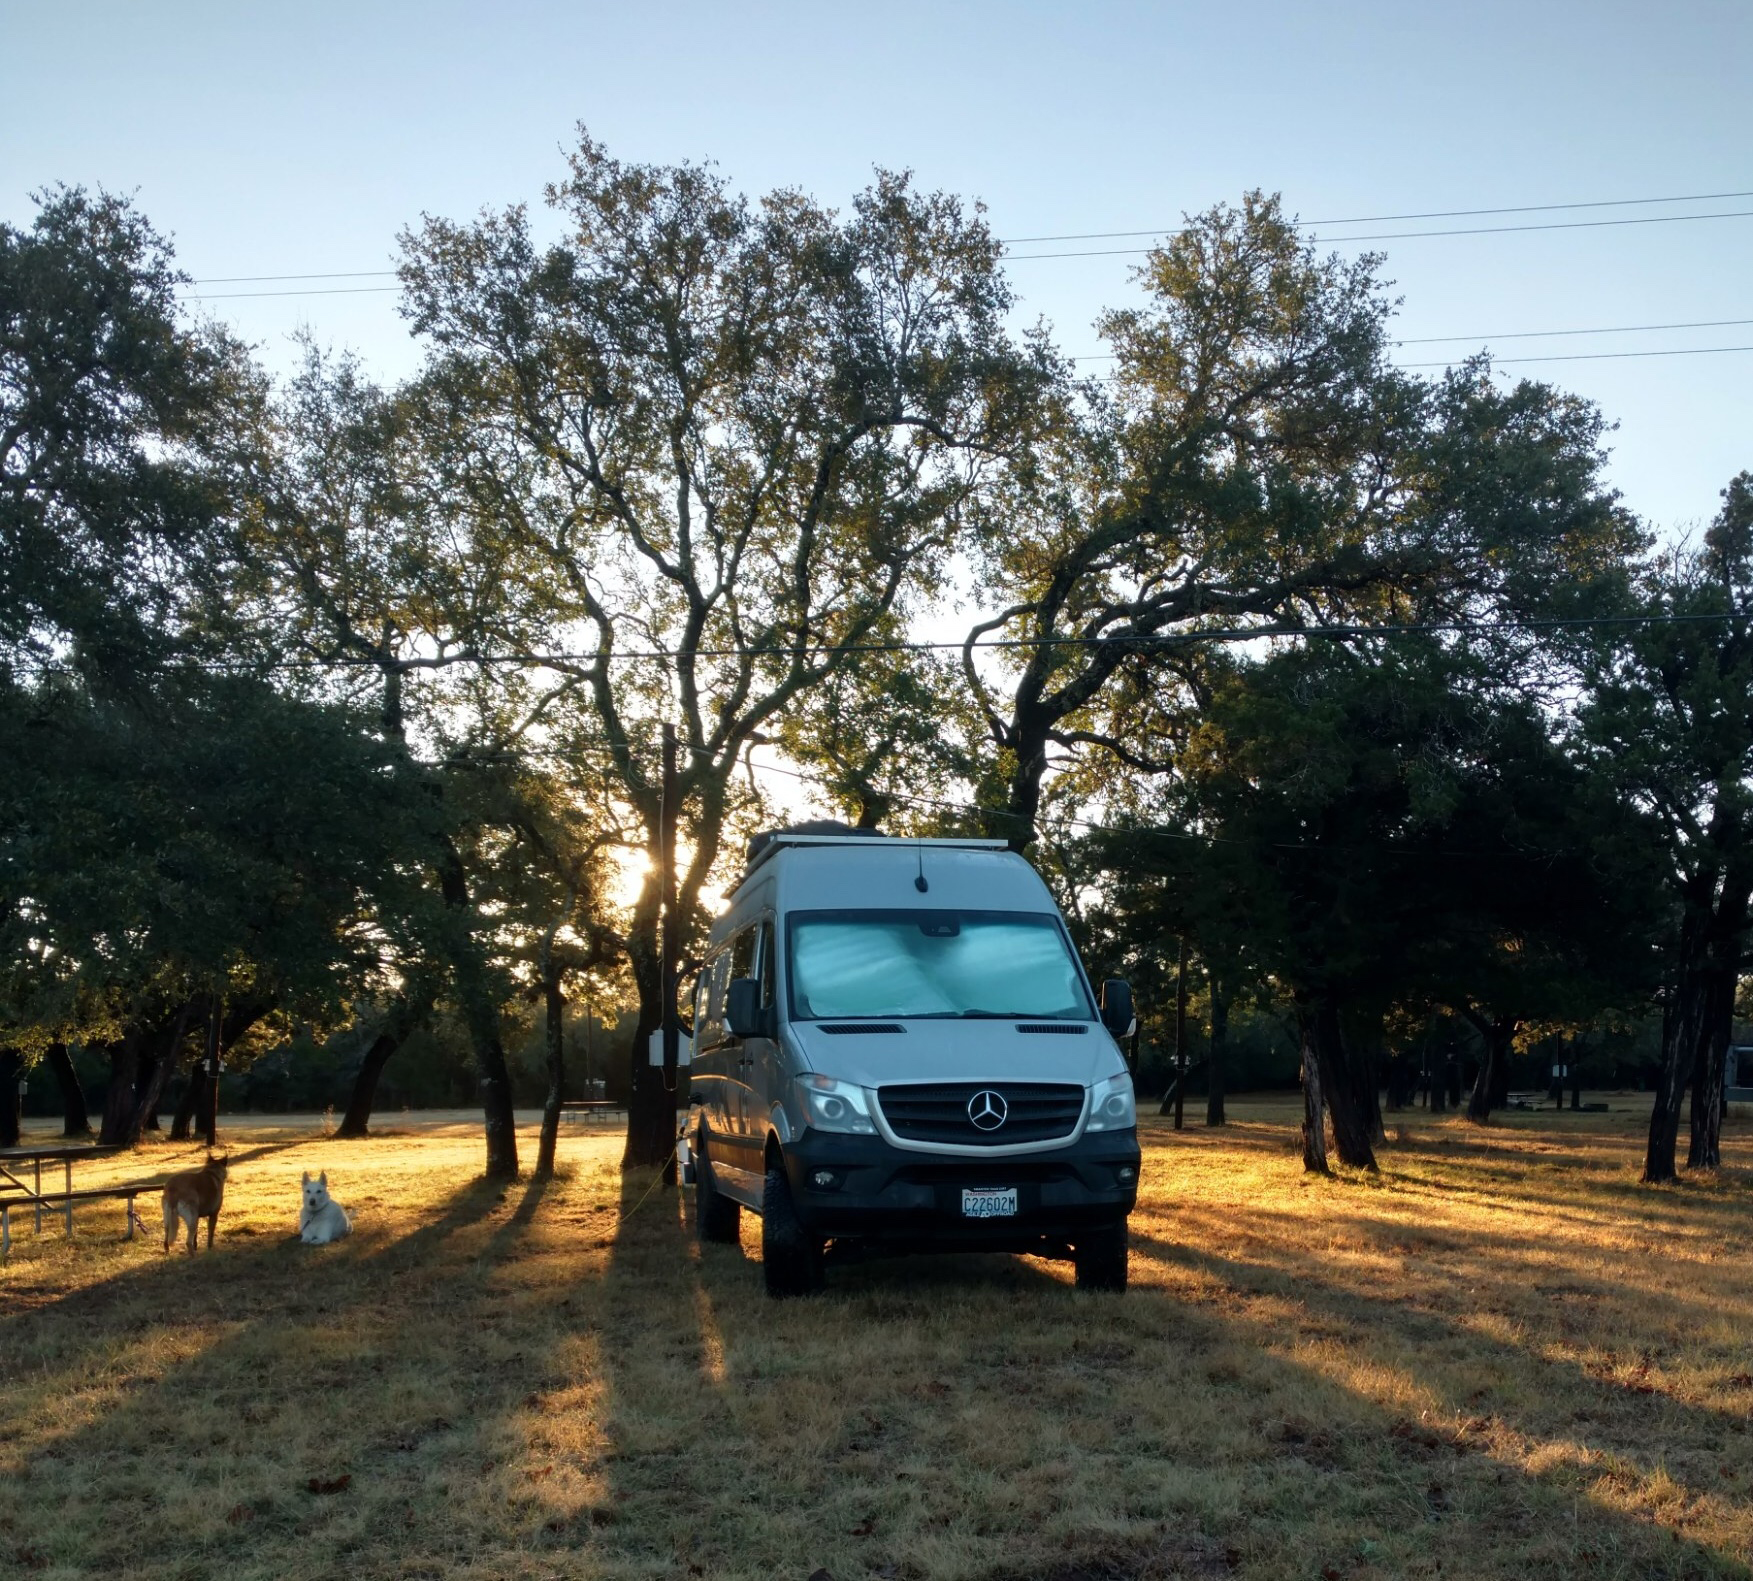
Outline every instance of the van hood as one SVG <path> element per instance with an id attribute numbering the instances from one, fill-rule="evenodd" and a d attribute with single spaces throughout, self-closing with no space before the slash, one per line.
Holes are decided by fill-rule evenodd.
<path id="1" fill-rule="evenodd" d="M 1074 1082 L 1088 1087 L 1127 1068 L 1111 1035 L 1098 1023 L 1019 1023 L 1082 1028 L 1081 1032 L 1019 1033 L 1017 1021 L 991 1019 L 873 1018 L 871 1025 L 899 1026 L 900 1032 L 828 1032 L 820 1022 L 792 1023 L 785 1035 L 801 1055 L 806 1069 L 869 1088 L 902 1082 L 982 1082 L 1015 1081 Z"/>

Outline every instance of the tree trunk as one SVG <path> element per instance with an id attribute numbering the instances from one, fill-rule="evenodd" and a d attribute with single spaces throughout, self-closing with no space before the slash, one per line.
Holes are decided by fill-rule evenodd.
<path id="1" fill-rule="evenodd" d="M 483 967 L 465 968 L 466 982 L 459 984 L 459 994 L 472 1045 L 481 1096 L 487 1152 L 486 1178 L 509 1181 L 517 1179 L 519 1170 L 515 1121 L 510 1080 L 500 1029 L 500 1008 L 488 988 Z"/>
<path id="2" fill-rule="evenodd" d="M 1337 1001 L 1329 992 L 1314 995 L 1308 1018 L 1320 1072 L 1320 1086 L 1333 1126 L 1335 1146 L 1341 1161 L 1351 1167 L 1375 1171 L 1378 1167 L 1372 1150 L 1370 1121 L 1360 1097 L 1368 1080 L 1355 1069 L 1343 1037 Z"/>
<path id="3" fill-rule="evenodd" d="M 46 1060 L 60 1087 L 64 1114 L 63 1137 L 87 1137 L 90 1133 L 90 1122 L 85 1097 L 67 1045 L 57 1042 L 48 1046 Z"/>
<path id="4" fill-rule="evenodd" d="M 630 953 L 640 994 L 640 1007 L 631 1053 L 631 1081 L 628 1134 L 623 1156 L 623 1167 L 663 1165 L 675 1144 L 675 1095 L 667 1088 L 664 1069 L 649 1063 L 650 1038 L 662 1028 L 661 973 L 655 950 L 640 951 L 636 946 Z"/>
<path id="5" fill-rule="evenodd" d="M 1360 1119 L 1372 1146 L 1388 1140 L 1387 1122 L 1381 1118 L 1381 1078 L 1383 1034 L 1381 1030 L 1381 1011 L 1371 1010 L 1363 1015 L 1341 1018 L 1341 1026 L 1350 1021 L 1351 1032 L 1345 1036 L 1346 1063 L 1352 1072 L 1352 1089 Z"/>
<path id="6" fill-rule="evenodd" d="M 1709 980 L 1702 937 L 1704 920 L 1693 914 L 1682 921 L 1678 968 L 1670 992 L 1671 1009 L 1665 1017 L 1665 1042 L 1656 1087 L 1642 1180 L 1647 1183 L 1671 1182 L 1677 1178 L 1676 1149 L 1682 1096 L 1691 1082 L 1706 1021 Z"/>
<path id="7" fill-rule="evenodd" d="M 149 1126 L 151 1115 L 144 1105 L 145 1100 L 154 1089 L 162 1086 L 161 1069 L 164 1063 L 156 1046 L 157 1039 L 148 1037 L 143 1044 L 135 1072 L 134 1105 L 136 1113 L 129 1126 L 135 1143 Z"/>
<path id="8" fill-rule="evenodd" d="M 1727 1052 L 1732 1039 L 1734 1000 L 1740 962 L 1737 953 L 1728 960 L 1717 961 L 1710 982 L 1700 1031 L 1699 1050 L 1691 1098 L 1689 1150 L 1687 1164 L 1688 1169 L 1716 1169 L 1721 1165 L 1721 1126 L 1725 1104 Z"/>
<path id="9" fill-rule="evenodd" d="M 1330 1174 L 1326 1146 L 1324 1108 L 1319 1060 L 1316 1051 L 1308 1018 L 1299 1007 L 1298 1016 L 1302 1061 L 1302 1079 L 1305 1112 L 1302 1129 L 1303 1163 L 1306 1172 Z"/>
<path id="10" fill-rule="evenodd" d="M 354 1080 L 346 1109 L 335 1135 L 345 1138 L 364 1138 L 368 1136 L 376 1093 L 382 1073 L 390 1059 L 424 1021 L 431 1005 L 431 996 L 423 995 L 412 998 L 402 995 L 394 1001 L 364 1054 Z"/>
<path id="11" fill-rule="evenodd" d="M 15 1049 L 0 1050 L 0 1147 L 16 1147 L 20 1145 L 21 1134 L 23 1063 L 22 1055 Z"/>
<path id="12" fill-rule="evenodd" d="M 1226 1124 L 1224 1079 L 1227 1055 L 1229 995 L 1214 973 L 1211 977 L 1211 1019 L 1208 1060 L 1208 1094 L 1206 1122 L 1209 1128 Z"/>
<path id="13" fill-rule="evenodd" d="M 628 956 L 639 996 L 639 1011 L 631 1053 L 631 1078 L 627 1139 L 623 1156 L 623 1168 L 662 1165 L 675 1147 L 675 1094 L 667 1089 L 663 1068 L 649 1064 L 649 1039 L 663 1026 L 662 975 L 655 933 L 659 907 L 659 882 L 654 859 L 652 873 L 642 888 L 631 925 Z"/>
<path id="14" fill-rule="evenodd" d="M 441 844 L 440 879 L 452 931 L 450 952 L 459 1003 L 469 1032 L 480 1089 L 487 1154 L 485 1175 L 490 1179 L 515 1180 L 518 1174 L 517 1142 L 510 1080 L 501 1037 L 499 1007 L 492 989 L 476 928 L 466 871 L 455 845 L 447 837 Z"/>
<path id="15" fill-rule="evenodd" d="M 1489 1020 L 1479 1012 L 1463 1012 L 1481 1036 L 1483 1055 L 1468 1105 L 1467 1117 L 1472 1123 L 1487 1124 L 1494 1104 L 1505 1101 L 1498 1095 L 1507 1088 L 1507 1073 L 1510 1050 L 1520 1021 L 1513 1016 L 1499 1015 Z"/>
<path id="16" fill-rule="evenodd" d="M 138 1028 L 128 1027 L 121 1039 L 108 1045 L 109 1073 L 99 1137 L 100 1145 L 127 1146 L 133 1118 L 135 1081 L 138 1064 Z"/>
<path id="17" fill-rule="evenodd" d="M 138 1072 L 134 1108 L 129 1123 L 126 1146 L 137 1146 L 150 1122 L 154 1122 L 165 1085 L 177 1065 L 190 1017 L 196 1006 L 195 1001 L 187 1001 L 179 1009 L 175 1020 L 168 1031 L 146 1040 Z"/>
<path id="18" fill-rule="evenodd" d="M 206 1078 L 204 1060 L 197 1059 L 191 1067 L 187 1084 L 174 1116 L 170 1136 L 171 1141 L 189 1141 L 196 1114 L 206 1112 L 204 1103 Z"/>
<path id="19" fill-rule="evenodd" d="M 544 983 L 546 1060 L 548 1076 L 548 1090 L 544 1107 L 536 1168 L 537 1176 L 551 1175 L 554 1171 L 564 1083 L 564 999 L 559 982 L 551 978 Z"/>

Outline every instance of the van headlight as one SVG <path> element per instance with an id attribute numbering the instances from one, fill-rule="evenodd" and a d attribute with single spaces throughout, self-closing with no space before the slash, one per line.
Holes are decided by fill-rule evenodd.
<path id="1" fill-rule="evenodd" d="M 876 1127 L 870 1113 L 869 1094 L 862 1087 L 821 1074 L 811 1073 L 800 1078 L 798 1085 L 809 1124 L 816 1129 L 832 1132 L 875 1135 Z"/>
<path id="2" fill-rule="evenodd" d="M 1136 1127 L 1136 1108 L 1133 1082 L 1130 1073 L 1122 1072 L 1095 1084 L 1091 1090 L 1090 1117 L 1085 1128 L 1089 1131 L 1112 1131 Z"/>

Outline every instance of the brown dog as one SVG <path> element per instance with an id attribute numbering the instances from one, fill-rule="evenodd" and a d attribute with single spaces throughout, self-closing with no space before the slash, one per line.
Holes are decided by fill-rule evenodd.
<path id="1" fill-rule="evenodd" d="M 177 1237 L 178 1219 L 187 1226 L 189 1255 L 195 1255 L 199 1221 L 204 1218 L 208 1228 L 207 1246 L 211 1250 L 218 1216 L 221 1209 L 228 1164 L 228 1155 L 215 1159 L 210 1154 L 202 1169 L 172 1175 L 163 1189 L 164 1249 L 168 1253 Z"/>

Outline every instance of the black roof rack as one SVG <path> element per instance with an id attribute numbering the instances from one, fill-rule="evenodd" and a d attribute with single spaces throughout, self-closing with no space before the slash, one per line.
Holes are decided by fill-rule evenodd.
<path id="1" fill-rule="evenodd" d="M 886 838 L 880 830 L 856 827 L 838 820 L 817 819 L 758 833 L 748 841 L 745 859 L 745 875 L 755 869 L 771 851 L 784 842 L 786 836 L 864 838 Z"/>

